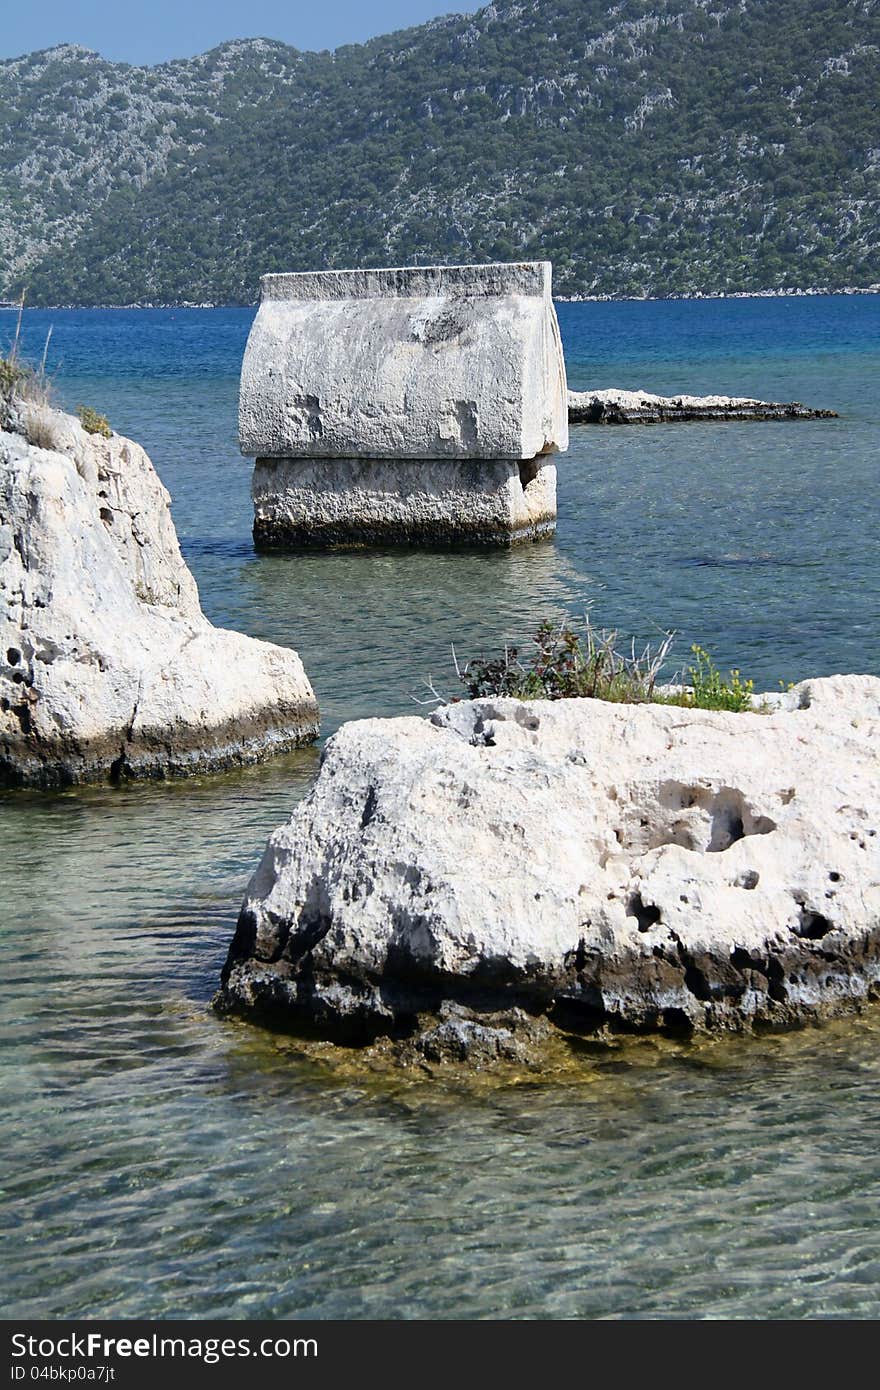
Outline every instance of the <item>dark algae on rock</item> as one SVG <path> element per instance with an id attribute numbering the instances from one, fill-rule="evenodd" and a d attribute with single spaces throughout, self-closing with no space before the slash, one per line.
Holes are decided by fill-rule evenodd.
<path id="1" fill-rule="evenodd" d="M 688 1035 L 787 1028 L 857 1010 L 880 991 L 880 792 L 874 742 L 880 722 L 880 680 L 863 675 L 804 681 L 763 713 L 587 699 L 466 701 L 441 708 L 429 719 L 364 720 L 344 726 L 328 744 L 317 784 L 286 825 L 274 833 L 249 887 L 216 1002 L 219 1008 L 282 1028 L 358 1047 L 390 1037 L 400 1059 L 536 1061 L 550 1036 L 654 1031 Z"/>

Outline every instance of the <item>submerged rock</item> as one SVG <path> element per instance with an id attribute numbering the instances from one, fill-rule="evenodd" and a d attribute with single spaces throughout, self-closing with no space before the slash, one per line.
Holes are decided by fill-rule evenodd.
<path id="1" fill-rule="evenodd" d="M 880 679 L 849 675 L 808 681 L 769 702 L 768 712 L 727 713 L 654 704 L 624 705 L 583 699 L 525 703 L 509 699 L 464 702 L 442 708 L 430 718 L 371 719 L 345 725 L 328 744 L 316 786 L 271 839 L 246 895 L 217 998 L 220 1009 L 347 1043 L 366 1043 L 383 1034 L 403 1038 L 424 1057 L 532 1054 L 536 1042 L 509 1026 L 510 1009 L 582 1033 L 612 1030 L 716 1031 L 789 1026 L 851 1010 L 880 991 L 880 814 Z"/>
<path id="2" fill-rule="evenodd" d="M 632 391 L 613 388 L 599 391 L 568 392 L 568 417 L 570 423 L 617 424 L 734 420 L 777 420 L 838 418 L 836 411 L 806 407 L 797 402 L 777 403 L 748 398 L 713 395 L 665 397 L 638 390 Z"/>
<path id="3" fill-rule="evenodd" d="M 201 612 L 196 584 L 181 556 L 166 492 L 142 447 L 127 439 L 86 433 L 77 420 L 58 411 L 20 407 L 12 423 L 21 433 L 0 432 L 0 784 L 46 787 L 107 778 L 175 775 L 245 763 L 313 739 L 317 732 L 318 707 L 296 652 L 213 627 Z M 33 437 L 49 448 L 27 443 Z"/>
<path id="4" fill-rule="evenodd" d="M 436 1063 L 466 1063 L 469 1067 L 490 1068 L 500 1063 L 531 1067 L 540 1062 L 551 1032 L 550 1026 L 543 1017 L 533 1017 L 516 1006 L 502 1011 L 477 1013 L 471 1008 L 452 1000 L 441 1003 L 437 1016 L 429 1014 L 419 1019 L 410 1036 L 397 1042 L 391 1059 L 397 1063 L 408 1066 Z"/>

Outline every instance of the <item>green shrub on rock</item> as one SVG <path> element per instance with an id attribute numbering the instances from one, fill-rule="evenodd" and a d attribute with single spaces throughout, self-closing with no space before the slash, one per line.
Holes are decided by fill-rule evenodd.
<path id="1" fill-rule="evenodd" d="M 7 400 L 12 396 L 18 383 L 24 374 L 22 366 L 13 356 L 8 357 L 0 357 L 0 398 Z"/>
<path id="2" fill-rule="evenodd" d="M 502 656 L 470 660 L 462 667 L 455 660 L 456 673 L 471 699 L 504 696 L 523 699 L 595 698 L 614 702 L 637 703 L 654 702 L 692 708 L 741 712 L 755 709 L 753 680 L 743 680 L 738 669 L 732 669 L 727 680 L 722 677 L 709 653 L 697 643 L 692 646 L 693 662 L 679 684 L 657 685 L 675 633 L 667 630 L 656 649 L 648 645 L 640 653 L 633 642 L 621 649 L 618 632 L 596 628 L 587 614 L 581 634 L 568 622 L 542 622 L 533 639 L 535 651 L 523 658 L 518 647 L 506 646 Z M 442 698 L 430 687 L 434 699 Z"/>
<path id="3" fill-rule="evenodd" d="M 112 434 L 112 429 L 107 418 L 99 413 L 89 406 L 79 405 L 76 411 L 83 429 L 92 434 L 96 434 L 109 439 Z"/>
<path id="4" fill-rule="evenodd" d="M 618 702 L 644 702 L 653 699 L 658 673 L 666 658 L 673 636 L 669 631 L 655 650 L 648 645 L 639 654 L 632 643 L 628 652 L 618 650 L 618 632 L 595 628 L 587 615 L 582 636 L 567 621 L 560 624 L 549 621 L 542 623 L 534 636 L 535 652 L 523 663 L 517 647 L 506 647 L 503 656 L 490 660 L 473 660 L 456 670 L 470 698 L 505 695 L 525 699 L 596 698 Z"/>
<path id="5" fill-rule="evenodd" d="M 685 690 L 669 702 L 689 707 L 739 712 L 753 708 L 754 681 L 750 679 L 743 681 L 738 669 L 731 670 L 729 681 L 724 681 L 709 653 L 697 643 L 691 649 L 696 662 L 687 670 L 688 682 Z"/>

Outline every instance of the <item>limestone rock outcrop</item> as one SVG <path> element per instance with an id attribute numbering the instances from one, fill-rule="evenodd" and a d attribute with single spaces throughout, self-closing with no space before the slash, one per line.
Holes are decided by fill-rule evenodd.
<path id="1" fill-rule="evenodd" d="M 259 545 L 282 546 L 425 542 L 507 544 L 552 533 L 556 517 L 554 453 L 568 447 L 568 424 L 565 367 L 552 296 L 549 262 L 508 265 L 415 267 L 263 276 L 261 304 L 249 337 L 242 368 L 239 419 L 241 452 L 254 457 L 255 539 Z"/>
<path id="2" fill-rule="evenodd" d="M 568 417 L 571 424 L 639 424 L 676 422 L 742 420 L 780 420 L 837 418 L 837 411 L 807 407 L 797 402 L 783 403 L 769 402 L 751 398 L 718 395 L 702 396 L 683 395 L 666 397 L 643 391 L 611 388 L 601 390 L 568 392 Z"/>
<path id="3" fill-rule="evenodd" d="M 523 1017 L 581 1033 L 609 1030 L 717 1031 L 789 1026 L 851 1010 L 880 993 L 880 680 L 865 675 L 811 680 L 767 701 L 767 712 L 727 713 L 656 704 L 624 705 L 584 699 L 524 703 L 508 699 L 455 703 L 425 718 L 372 719 L 345 725 L 328 744 L 316 786 L 271 839 L 246 895 L 217 1000 L 219 1008 L 346 1042 L 365 1043 L 383 1034 L 406 1039 L 406 1049 L 468 1051 L 468 1029 L 486 1055 L 495 1028 L 497 1056 L 515 1055 Z"/>
<path id="4" fill-rule="evenodd" d="M 0 433 L 0 784 L 46 787 L 107 778 L 177 775 L 249 762 L 316 737 L 319 711 L 297 653 L 212 626 L 201 612 L 196 584 L 181 555 L 166 492 L 144 450 L 131 440 L 86 433 L 77 420 L 58 411 L 21 406 L 9 430 Z M 28 435 L 52 447 L 30 445 Z"/>

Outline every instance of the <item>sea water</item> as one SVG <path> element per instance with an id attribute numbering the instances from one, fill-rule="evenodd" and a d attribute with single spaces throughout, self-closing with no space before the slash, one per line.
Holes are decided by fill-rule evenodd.
<path id="1" fill-rule="evenodd" d="M 319 750 L 309 748 L 258 769 L 171 785 L 0 794 L 0 863 L 4 1119 L 2 1316 L 291 1317 L 876 1317 L 880 1312 L 880 1013 L 791 1036 L 685 1045 L 657 1040 L 586 1052 L 578 1075 L 474 1085 L 382 1077 L 305 1058 L 295 1042 L 213 1016 L 209 1006 L 244 890 L 267 836 L 314 781 Z M 559 305 L 570 385 L 752 395 L 838 409 L 840 420 L 573 429 L 570 452 L 559 460 L 559 522 L 556 540 L 507 552 L 392 551 L 259 557 L 251 546 L 250 465 L 236 451 L 236 383 L 252 310 L 25 311 L 24 349 L 39 358 L 50 325 L 49 366 L 63 405 L 91 404 L 146 447 L 170 493 L 180 541 L 211 621 L 298 648 L 320 698 L 323 737 L 349 717 L 418 712 L 428 686 L 458 694 L 453 661 L 523 643 L 543 618 L 583 614 L 644 644 L 676 629 L 669 674 L 686 665 L 692 641 L 763 688 L 835 670 L 880 673 L 880 392 L 880 298 L 836 297 Z M 15 314 L 0 312 L 0 351 L 14 332 Z"/>

